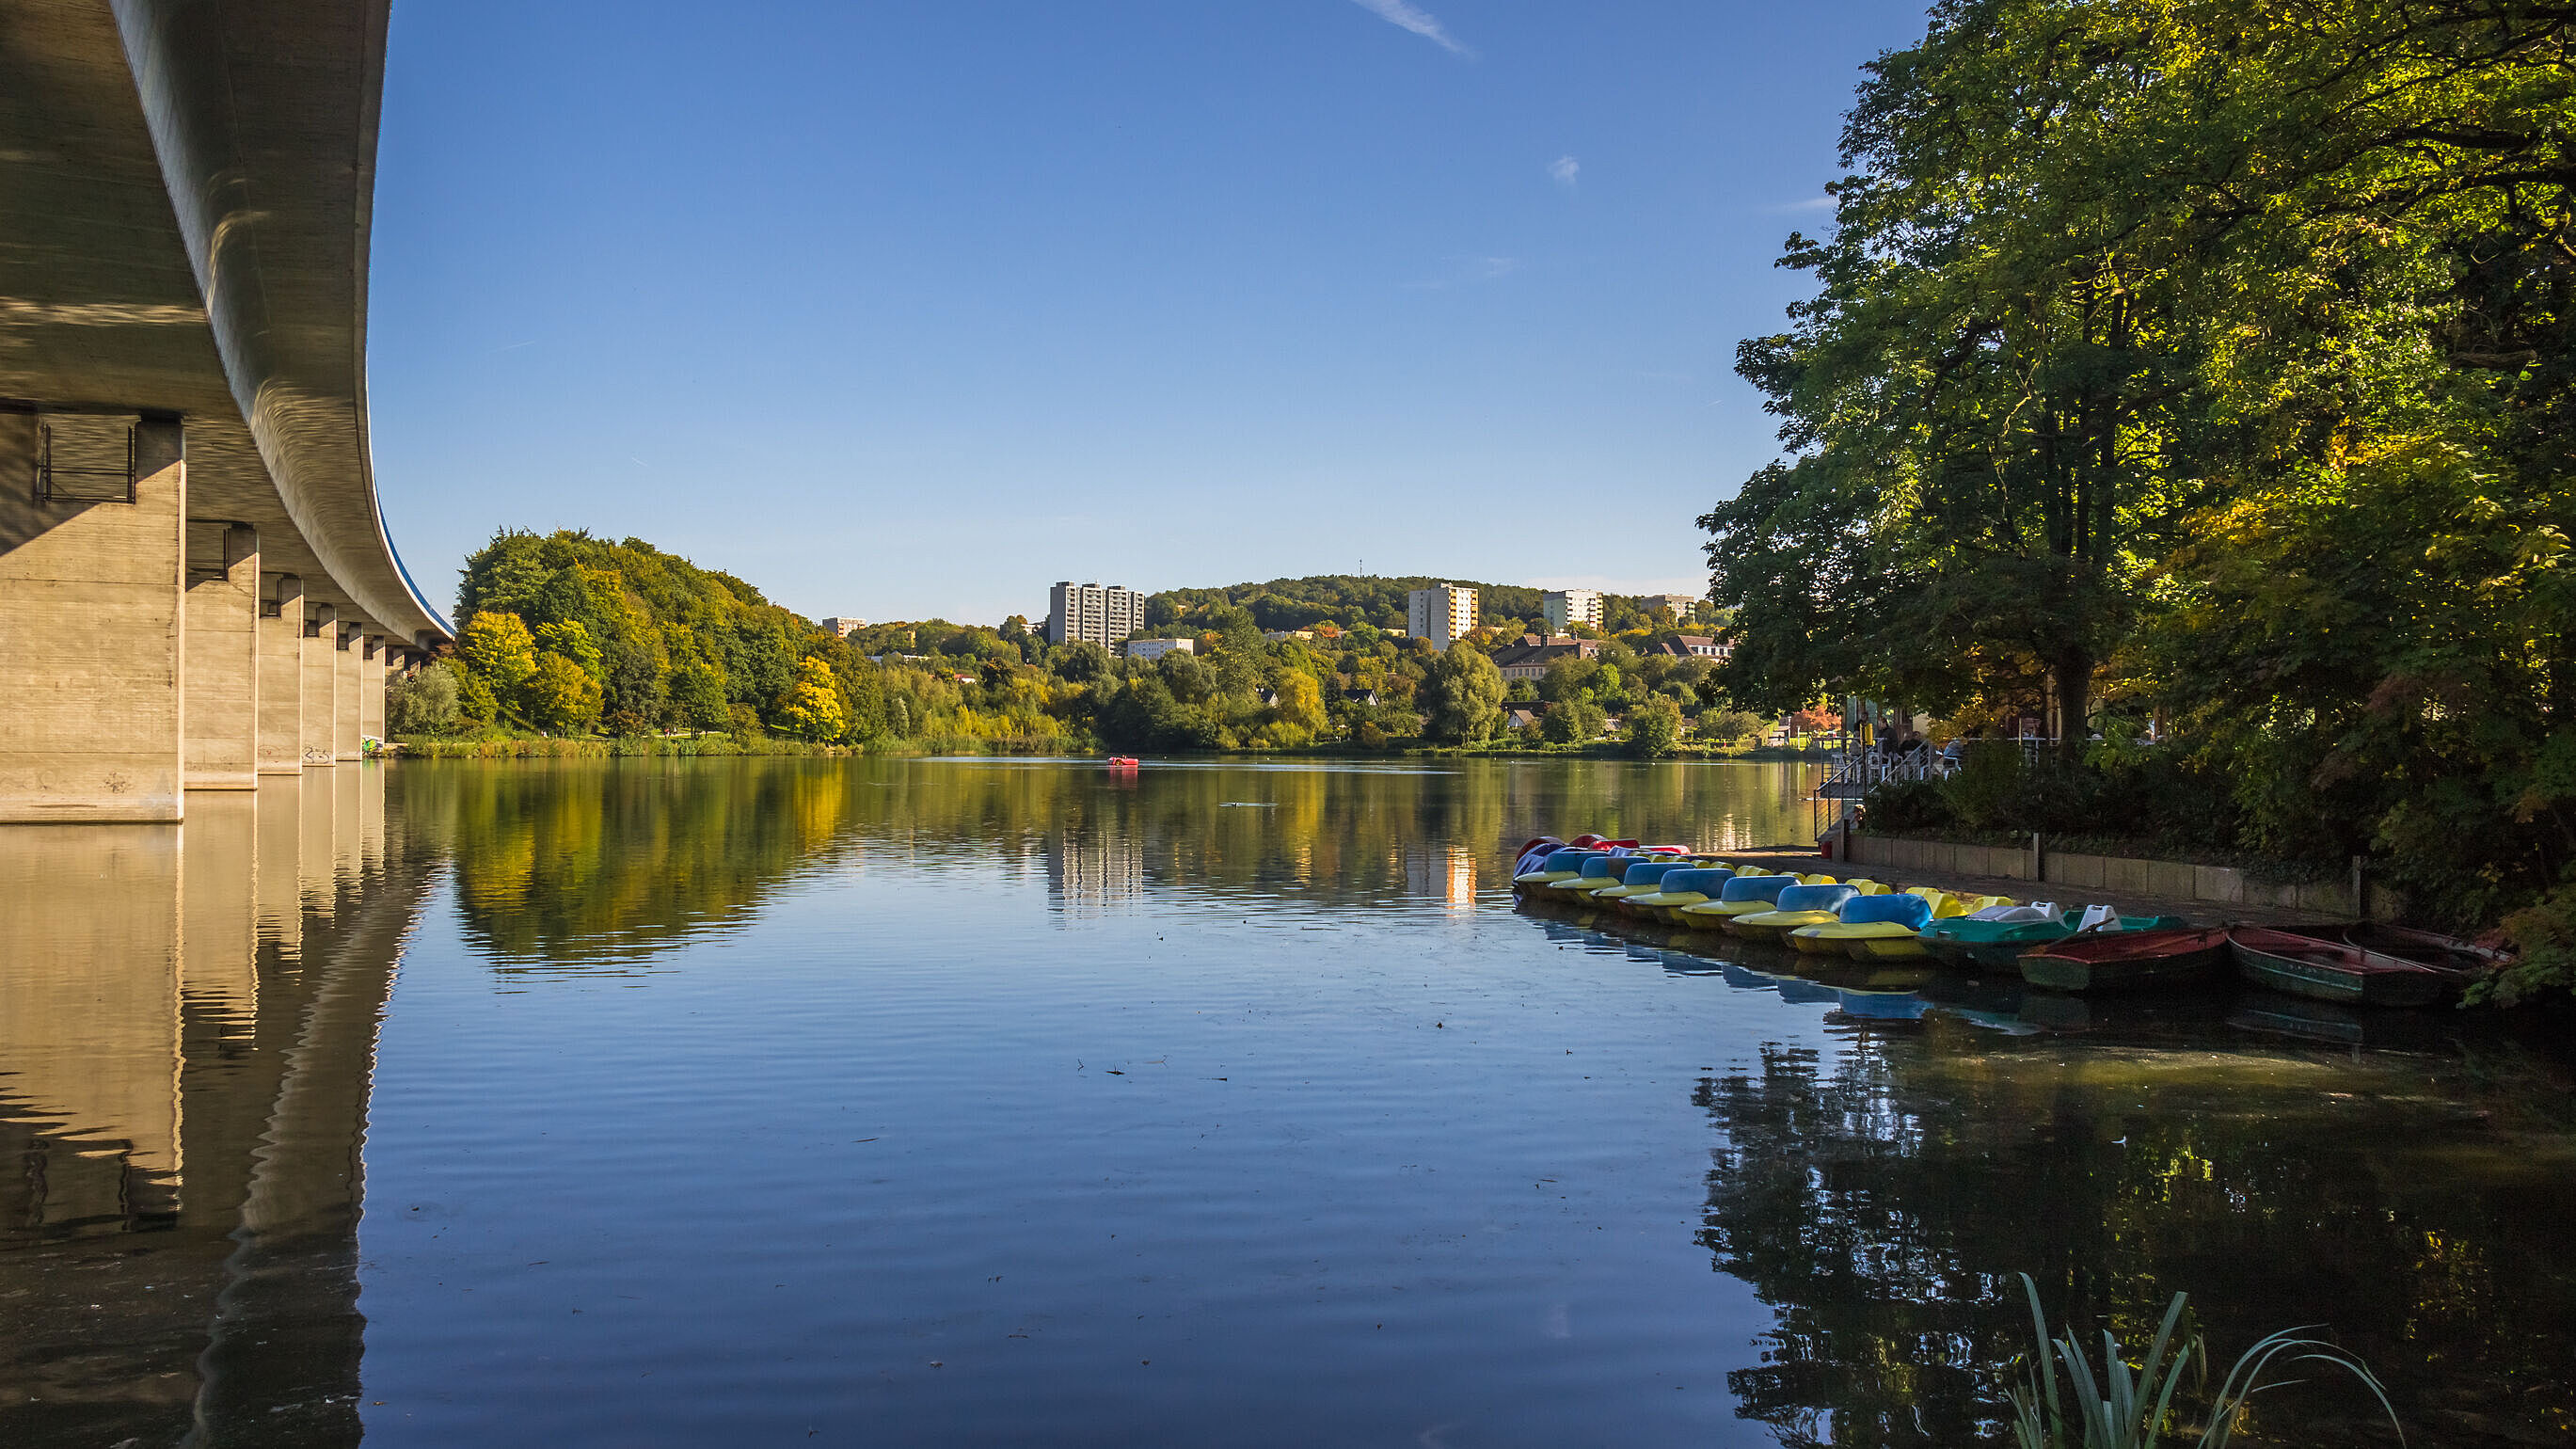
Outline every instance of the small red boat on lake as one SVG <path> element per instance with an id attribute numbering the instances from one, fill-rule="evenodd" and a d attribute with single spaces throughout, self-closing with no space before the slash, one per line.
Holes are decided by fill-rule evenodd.
<path id="1" fill-rule="evenodd" d="M 1141 763 L 1136 757 L 1112 756 L 1107 759 L 1107 768 L 1113 773 L 1137 771 Z"/>
<path id="2" fill-rule="evenodd" d="M 2455 990 L 2465 978 L 2465 972 L 2400 959 L 2345 942 L 2328 941 L 2288 931 L 2239 926 L 2226 933 L 2239 973 L 2251 983 L 2295 995 L 2348 1004 L 2400 1007 L 2426 1006 Z"/>
<path id="3" fill-rule="evenodd" d="M 2230 943 L 2226 929 L 2152 929 L 2075 935 L 2025 950 L 2017 963 L 2025 982 L 2048 989 L 2071 992 L 2149 989 L 2201 983 L 2222 972 Z"/>

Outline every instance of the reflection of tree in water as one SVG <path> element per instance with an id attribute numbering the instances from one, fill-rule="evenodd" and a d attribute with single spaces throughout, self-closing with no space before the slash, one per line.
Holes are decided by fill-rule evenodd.
<path id="1" fill-rule="evenodd" d="M 1094 906 L 1134 888 L 1261 896 L 1309 896 L 1320 904 L 1438 897 L 1460 903 L 1470 889 L 1500 888 L 1505 847 L 1535 833 L 1599 827 L 1679 840 L 1718 833 L 1757 839 L 1790 823 L 1774 797 L 1796 769 L 1472 761 L 1420 769 L 1147 768 L 1123 788 L 1089 765 L 971 760 L 755 758 L 407 765 L 396 775 L 412 837 L 454 857 L 469 935 L 508 966 L 632 961 L 738 915 L 782 879 L 838 848 L 859 868 L 992 870 L 1043 855 L 1067 895 Z"/>
<path id="2" fill-rule="evenodd" d="M 507 966 L 596 960 L 650 951 L 737 916 L 783 878 L 813 860 L 833 838 L 847 809 L 848 784 L 833 760 L 747 760 L 563 763 L 559 768 L 408 765 L 401 773 L 405 821 L 453 857 L 467 937 Z"/>
<path id="3" fill-rule="evenodd" d="M 1997 1042 L 1932 1018 L 1916 1032 L 1861 1034 L 1835 1053 L 1768 1045 L 1756 1071 L 1702 1081 L 1694 1097 L 1720 1127 L 1701 1242 L 1775 1311 L 1759 1366 L 1730 1376 L 1744 1416 L 1769 1423 L 1787 1445 L 1945 1445 L 2001 1441 L 2005 1368 L 2030 1340 L 2016 1273 L 2032 1274 L 2053 1314 L 2143 1343 L 2171 1292 L 2187 1291 L 2215 1348 L 2229 1357 L 2268 1331 L 2319 1322 L 2391 1381 L 2410 1420 L 2463 1423 L 2504 1413 L 2527 1424 L 2564 1424 L 2576 1353 L 2564 1338 L 2576 1287 L 2556 1264 L 2574 1217 L 2563 1196 L 2563 1154 L 2535 1163 L 2461 1108 L 2423 1096 L 2419 1081 L 2316 1061 Z M 2281 1422 L 2360 1421 L 2360 1407 L 2340 1391 L 2274 1401 Z"/>

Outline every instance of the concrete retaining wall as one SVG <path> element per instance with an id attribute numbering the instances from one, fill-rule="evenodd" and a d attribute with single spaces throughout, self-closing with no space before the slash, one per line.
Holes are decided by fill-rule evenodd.
<path id="1" fill-rule="evenodd" d="M 2034 868 L 2033 850 L 1854 835 L 1851 864 L 2061 884 L 2073 888 L 2394 920 L 2403 911 L 2403 898 L 2392 890 L 2364 883 L 2365 901 L 2356 902 L 2349 882 L 2262 884 L 2231 868 L 2042 850 Z"/>

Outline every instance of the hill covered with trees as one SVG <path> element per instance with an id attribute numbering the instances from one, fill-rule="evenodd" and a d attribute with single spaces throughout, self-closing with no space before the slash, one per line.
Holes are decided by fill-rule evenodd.
<path id="1" fill-rule="evenodd" d="M 1502 636 L 1544 630 L 1543 589 L 1425 576 L 1322 575 L 1216 587 L 1169 590 L 1147 596 L 1148 628 L 1198 625 L 1215 616 L 1210 611 L 1225 606 L 1243 609 L 1263 631 L 1309 629 L 1321 622 L 1347 627 L 1363 621 L 1384 630 L 1406 628 L 1408 592 L 1441 584 L 1461 584 L 1478 589 L 1482 622 Z M 1604 594 L 1604 632 L 1610 634 L 1682 623 L 1635 597 Z"/>
<path id="2" fill-rule="evenodd" d="M 868 626 L 843 639 L 767 599 L 755 586 L 632 539 L 612 542 L 580 532 L 502 533 L 469 560 L 460 590 L 458 652 L 390 701 L 396 733 L 693 734 L 710 731 L 848 745 L 962 749 L 1290 749 L 1337 741 L 1372 749 L 1407 740 L 1466 742 L 1496 737 L 1515 703 L 1558 716 L 1547 737 L 1563 744 L 1593 740 L 1613 717 L 1650 705 L 1650 735 L 1668 750 L 1690 725 L 1725 743 L 1752 733 L 1761 722 L 1725 707 L 1708 681 L 1709 661 L 1642 650 L 1645 628 L 1603 642 L 1599 658 L 1563 660 L 1544 680 L 1505 684 L 1489 654 L 1519 636 L 1520 621 L 1507 619 L 1442 653 L 1372 623 L 1390 591 L 1399 622 L 1404 590 L 1424 580 L 1331 577 L 1155 595 L 1156 626 L 1194 643 L 1155 662 L 1125 659 L 1093 644 L 1050 645 L 1017 616 L 996 627 L 929 621 Z M 1308 638 L 1263 636 L 1329 622 L 1349 626 Z"/>

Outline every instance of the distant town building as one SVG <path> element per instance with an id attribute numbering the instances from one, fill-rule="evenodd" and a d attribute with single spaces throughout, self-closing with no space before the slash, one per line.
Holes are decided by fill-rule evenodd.
<path id="1" fill-rule="evenodd" d="M 1456 640 L 1474 629 L 1477 623 L 1477 592 L 1474 588 L 1454 585 L 1436 585 L 1429 588 L 1410 591 L 1407 596 L 1409 637 L 1428 640 L 1435 649 L 1445 650 Z"/>
<path id="2" fill-rule="evenodd" d="M 1190 638 L 1129 639 L 1124 645 L 1126 657 L 1143 660 L 1157 660 L 1172 651 L 1195 654 L 1195 640 Z"/>
<path id="3" fill-rule="evenodd" d="M 1673 593 L 1643 596 L 1640 601 L 1641 605 L 1649 611 L 1659 608 L 1670 610 L 1676 622 L 1688 621 L 1702 600 L 1697 596 Z"/>
<path id="4" fill-rule="evenodd" d="M 1711 637 L 1681 634 L 1668 634 L 1657 644 L 1655 652 L 1724 661 L 1731 653 L 1731 644 Z"/>
<path id="5" fill-rule="evenodd" d="M 1547 592 L 1543 597 L 1543 611 L 1550 634 L 1565 634 L 1573 624 L 1584 624 L 1597 629 L 1602 627 L 1604 614 L 1601 592 L 1588 590 L 1561 590 Z"/>
<path id="6" fill-rule="evenodd" d="M 1264 631 L 1263 638 L 1268 642 L 1283 642 L 1291 639 L 1302 640 L 1310 640 L 1316 637 L 1316 630 L 1272 630 Z"/>
<path id="7" fill-rule="evenodd" d="M 1560 659 L 1597 657 L 1600 647 L 1599 641 L 1562 635 L 1546 639 L 1524 635 L 1521 643 L 1496 651 L 1493 660 L 1505 681 L 1526 680 L 1535 681 L 1544 677 L 1549 667 Z"/>
<path id="8" fill-rule="evenodd" d="M 865 627 L 865 619 L 846 617 L 829 617 L 818 621 L 819 627 L 832 632 L 838 637 L 844 639 L 857 630 Z"/>
<path id="9" fill-rule="evenodd" d="M 1113 648 L 1144 625 L 1144 596 L 1123 586 L 1059 581 L 1051 588 L 1047 638 L 1054 645 L 1081 639 Z"/>

